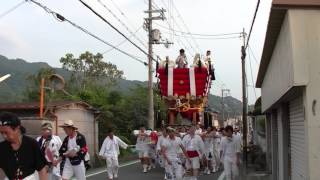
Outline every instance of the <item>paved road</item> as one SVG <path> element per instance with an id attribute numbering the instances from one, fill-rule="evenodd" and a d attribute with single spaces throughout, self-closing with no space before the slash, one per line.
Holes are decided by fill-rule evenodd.
<path id="1" fill-rule="evenodd" d="M 147 173 L 142 173 L 142 170 L 138 163 L 134 164 L 133 164 L 125 166 L 120 168 L 119 172 L 119 176 L 118 180 L 162 180 L 164 176 L 163 171 L 163 169 L 159 168 L 153 169 L 151 172 Z M 97 174 L 96 174 L 88 177 L 87 180 L 105 180 L 107 179 L 107 175 L 106 172 L 101 173 Z M 217 180 L 218 178 L 218 174 L 213 174 L 215 175 L 204 175 L 199 177 L 198 180 Z"/>

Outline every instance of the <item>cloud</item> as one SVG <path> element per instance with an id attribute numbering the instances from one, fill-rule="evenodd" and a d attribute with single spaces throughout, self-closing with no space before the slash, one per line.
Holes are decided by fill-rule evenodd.
<path id="1" fill-rule="evenodd" d="M 20 37 L 16 30 L 14 26 L 10 26 L 0 25 L 0 30 L 1 28 L 0 35 L 0 52 L 6 54 L 16 54 L 19 52 L 28 52 L 30 49 L 28 45 L 24 39 Z"/>

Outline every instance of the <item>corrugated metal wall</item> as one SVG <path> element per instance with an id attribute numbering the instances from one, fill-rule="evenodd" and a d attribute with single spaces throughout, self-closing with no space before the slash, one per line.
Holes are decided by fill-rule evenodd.
<path id="1" fill-rule="evenodd" d="M 289 106 L 290 126 L 290 154 L 291 158 L 290 162 L 291 170 L 291 180 L 306 180 L 307 178 L 307 161 L 306 150 L 305 125 L 305 119 L 303 101 L 302 97 L 300 97 L 290 102 Z"/>
<path id="2" fill-rule="evenodd" d="M 278 179 L 279 168 L 278 167 L 279 153 L 278 155 L 279 150 L 278 145 L 278 125 L 277 112 L 275 109 L 272 113 L 271 118 L 271 123 L 272 141 L 272 175 L 274 180 Z"/>

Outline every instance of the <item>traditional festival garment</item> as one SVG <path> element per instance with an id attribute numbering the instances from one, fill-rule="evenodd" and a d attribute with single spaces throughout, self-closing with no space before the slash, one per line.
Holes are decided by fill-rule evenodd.
<path id="1" fill-rule="evenodd" d="M 74 174 L 76 178 L 78 180 L 86 179 L 85 178 L 85 167 L 84 162 L 85 156 L 88 151 L 88 147 L 87 146 L 85 136 L 78 132 L 77 133 L 75 137 L 71 137 L 67 136 L 64 140 L 62 145 L 59 151 L 60 157 L 62 157 L 62 161 L 60 166 L 62 177 L 62 178 L 66 179 L 70 179 Z M 64 155 L 70 151 L 75 151 L 77 154 L 77 156 L 70 158 Z"/>
<path id="2" fill-rule="evenodd" d="M 200 136 L 195 134 L 196 135 L 192 136 L 189 134 L 185 136 L 183 140 L 183 145 L 185 148 L 190 159 L 190 161 L 187 161 L 186 164 L 186 168 L 189 169 L 199 169 L 200 167 L 200 158 L 204 153 L 204 144 Z"/>
<path id="3" fill-rule="evenodd" d="M 119 167 L 118 156 L 120 155 L 120 151 L 119 147 L 121 147 L 125 149 L 129 146 L 118 137 L 117 136 L 113 136 L 112 140 L 109 136 L 105 138 L 105 139 L 100 150 L 99 155 L 105 158 L 106 159 L 107 167 L 107 171 L 109 179 L 117 178 L 118 176 L 118 171 Z"/>
<path id="4" fill-rule="evenodd" d="M 239 169 L 237 164 L 236 163 L 237 157 L 237 153 L 240 153 L 240 143 L 239 139 L 235 136 L 233 135 L 232 137 L 228 137 L 223 139 L 221 147 L 222 147 L 221 152 L 222 150 L 222 156 L 224 167 L 224 171 L 226 178 L 226 180 L 234 180 L 238 177 L 239 173 Z"/>
<path id="5" fill-rule="evenodd" d="M 43 155 L 46 159 L 46 163 L 49 169 L 48 170 L 48 179 L 51 180 L 60 179 L 61 175 L 60 174 L 60 163 L 56 166 L 52 166 L 52 162 L 58 159 L 59 155 L 59 150 L 62 144 L 61 140 L 59 136 L 52 135 L 47 138 L 46 139 L 42 137 L 38 137 L 37 140 L 38 143 L 40 148 Z"/>
<path id="6" fill-rule="evenodd" d="M 168 180 L 182 180 L 183 176 L 183 169 L 182 164 L 179 158 L 179 153 L 181 149 L 182 143 L 181 139 L 178 137 L 174 137 L 176 138 L 172 139 L 168 137 L 164 141 L 162 147 L 166 156 L 170 162 L 170 165 L 169 163 L 166 159 L 165 164 L 165 170 L 166 176 Z"/>

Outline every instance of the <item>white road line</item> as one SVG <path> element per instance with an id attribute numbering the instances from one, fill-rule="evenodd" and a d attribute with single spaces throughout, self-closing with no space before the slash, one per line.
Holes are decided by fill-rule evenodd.
<path id="1" fill-rule="evenodd" d="M 129 166 L 137 163 L 141 161 L 138 160 L 136 161 L 135 161 L 123 164 L 119 166 L 120 168 L 123 167 Z M 99 174 L 104 173 L 107 171 L 105 170 L 101 170 L 103 171 L 99 171 L 88 175 L 85 177 L 88 178 Z"/>

